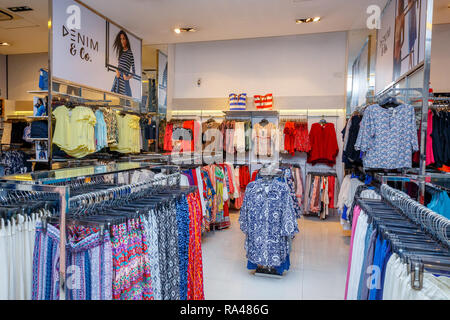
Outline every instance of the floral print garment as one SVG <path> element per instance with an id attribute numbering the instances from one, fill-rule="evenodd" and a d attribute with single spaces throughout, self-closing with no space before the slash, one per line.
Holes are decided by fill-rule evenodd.
<path id="1" fill-rule="evenodd" d="M 412 164 L 412 154 L 419 149 L 418 144 L 416 121 L 414 108 L 409 105 L 401 105 L 395 108 L 385 109 L 378 105 L 372 105 L 367 108 L 364 114 L 357 140 L 355 145 L 355 149 L 364 152 L 363 159 L 364 168 L 377 169 L 394 169 L 411 168 Z"/>
<path id="2" fill-rule="evenodd" d="M 112 236 L 111 240 L 113 249 L 113 269 L 114 273 L 113 282 L 113 300 L 153 300 L 154 298 L 151 283 L 150 264 L 149 260 L 147 242 L 143 225 L 140 220 L 130 220 L 126 223 L 112 226 Z"/>
<path id="3" fill-rule="evenodd" d="M 247 254 L 247 259 L 251 262 L 258 265 L 270 267 L 276 267 L 281 265 L 285 260 L 289 252 L 289 240 L 299 231 L 292 198 L 289 187 L 286 183 L 275 179 L 269 180 L 261 179 L 250 183 L 247 187 L 244 198 L 244 201 L 240 213 L 239 221 L 241 230 L 246 234 L 245 247 Z"/>
<path id="4" fill-rule="evenodd" d="M 201 235 L 202 213 L 199 192 L 189 194 L 187 198 L 189 206 L 190 223 L 189 226 L 190 231 L 189 234 L 190 238 L 189 241 L 189 263 L 188 267 L 187 298 L 189 300 L 205 300 L 203 281 L 202 247 L 201 246 Z"/>

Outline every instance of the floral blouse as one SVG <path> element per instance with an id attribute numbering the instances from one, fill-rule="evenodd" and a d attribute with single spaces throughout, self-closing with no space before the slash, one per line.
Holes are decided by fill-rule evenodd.
<path id="1" fill-rule="evenodd" d="M 356 144 L 355 149 L 363 152 L 363 163 L 365 168 L 380 169 L 394 169 L 411 168 L 412 164 L 412 154 L 419 150 L 415 115 L 414 108 L 409 105 L 401 105 L 395 108 L 385 109 L 378 105 L 373 105 L 368 107 L 364 113 Z"/>
<path id="2" fill-rule="evenodd" d="M 252 263 L 263 266 L 272 267 L 280 266 L 285 260 L 289 252 L 289 240 L 299 231 L 292 198 L 287 184 L 276 179 L 271 180 L 261 179 L 250 183 L 247 187 L 239 219 L 241 229 L 246 235 L 245 247 L 247 254 L 247 259 Z"/>

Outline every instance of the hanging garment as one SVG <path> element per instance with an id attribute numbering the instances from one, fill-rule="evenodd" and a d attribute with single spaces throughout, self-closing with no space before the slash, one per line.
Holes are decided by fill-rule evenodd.
<path id="1" fill-rule="evenodd" d="M 206 203 L 204 195 L 204 191 L 202 173 L 200 167 L 198 167 L 195 169 L 196 181 L 197 179 L 196 185 L 198 188 L 199 196 L 200 194 L 199 198 L 201 202 L 201 209 L 203 218 L 205 215 L 206 217 Z"/>
<path id="2" fill-rule="evenodd" d="M 187 300 L 204 300 L 203 271 L 201 240 L 201 228 L 203 216 L 200 207 L 200 197 L 199 193 L 192 193 L 188 195 L 187 199 L 189 207 L 189 237 L 189 258 L 188 271 L 187 294 Z"/>
<path id="3" fill-rule="evenodd" d="M 350 168 L 354 166 L 361 166 L 362 162 L 360 156 L 360 151 L 355 149 L 355 146 L 358 136 L 362 119 L 362 116 L 354 115 L 347 123 L 346 127 L 348 130 L 345 135 L 343 157 L 343 161 L 346 165 L 346 168 Z"/>
<path id="4" fill-rule="evenodd" d="M 298 202 L 296 194 L 296 190 L 293 173 L 291 168 L 283 168 L 283 176 L 284 180 L 288 186 L 289 188 L 289 192 L 292 199 L 292 203 L 294 210 L 296 218 L 300 218 L 302 210 L 301 209 L 301 204 Z"/>
<path id="5" fill-rule="evenodd" d="M 106 124 L 107 130 L 107 142 L 109 146 L 113 146 L 117 144 L 118 140 L 118 127 L 116 115 L 114 110 L 109 109 L 102 109 L 104 120 Z"/>
<path id="6" fill-rule="evenodd" d="M 33 281 L 32 300 L 59 300 L 59 245 L 60 241 L 59 234 L 59 230 L 52 225 L 48 224 L 44 232 L 42 224 L 39 220 L 36 225 L 36 236 L 33 257 Z"/>
<path id="7" fill-rule="evenodd" d="M 315 175 L 313 185 L 309 211 L 314 213 L 318 213 L 320 210 L 320 206 L 319 208 L 320 202 L 320 177 Z"/>
<path id="8" fill-rule="evenodd" d="M 187 300 L 188 276 L 189 252 L 189 226 L 190 222 L 189 217 L 189 207 L 187 199 L 185 195 L 182 195 L 180 199 L 176 202 L 176 215 L 178 231 L 178 255 L 180 275 L 180 282 L 179 289 L 180 287 L 179 300 Z"/>
<path id="9" fill-rule="evenodd" d="M 257 123 L 254 127 L 252 133 L 252 139 L 255 145 L 255 156 L 265 156 L 270 157 L 274 154 L 274 150 L 275 140 L 277 136 L 277 129 L 274 123 L 270 123 L 263 125 Z"/>
<path id="10" fill-rule="evenodd" d="M 154 300 L 153 292 L 151 284 L 150 264 L 149 259 L 147 243 L 142 222 L 137 220 L 130 220 L 126 223 L 112 226 L 112 233 L 111 237 L 112 249 L 112 257 L 114 274 L 112 295 L 114 300 Z"/>
<path id="11" fill-rule="evenodd" d="M 126 154 L 129 153 L 140 153 L 141 148 L 140 137 L 141 137 L 140 120 L 138 116 L 127 114 L 123 116 L 116 114 L 119 132 L 118 145 L 111 147 L 111 150 Z"/>
<path id="12" fill-rule="evenodd" d="M 283 121 L 279 123 L 279 129 L 278 133 L 279 139 L 278 137 L 279 145 L 279 150 L 281 153 L 285 153 L 286 152 L 285 147 L 285 138 L 284 131 L 286 122 L 283 122 Z"/>
<path id="13" fill-rule="evenodd" d="M 241 188 L 242 191 L 245 192 L 247 186 L 250 182 L 250 176 L 249 167 L 247 166 L 240 166 L 239 171 L 239 181 Z"/>
<path id="14" fill-rule="evenodd" d="M 261 179 L 249 184 L 247 188 L 239 219 L 240 227 L 246 236 L 245 247 L 247 255 L 247 259 L 252 263 L 264 266 L 273 267 L 279 266 L 285 261 L 289 251 L 289 238 L 292 238 L 299 231 L 292 201 L 287 184 L 276 179 L 268 180 Z"/>
<path id="15" fill-rule="evenodd" d="M 159 232 L 158 221 L 156 215 L 159 213 L 154 210 L 150 210 L 150 212 L 148 216 L 143 215 L 142 220 L 143 224 L 147 242 L 149 259 L 150 263 L 150 271 L 152 283 L 152 287 L 154 295 L 154 300 L 162 300 L 161 285 L 162 287 L 161 280 L 160 266 L 159 255 L 159 237 L 158 239 Z"/>
<path id="16" fill-rule="evenodd" d="M 295 154 L 295 135 L 296 131 L 294 122 L 286 122 L 285 126 L 284 127 L 284 150 L 285 150 L 292 156 L 296 155 Z"/>
<path id="17" fill-rule="evenodd" d="M 305 122 L 295 122 L 295 131 L 294 146 L 296 151 L 301 152 L 308 152 L 311 150 L 311 146 L 308 131 L 308 124 Z"/>
<path id="18" fill-rule="evenodd" d="M 222 153 L 224 143 L 223 140 L 223 134 L 222 130 L 223 126 L 221 124 L 214 121 L 206 122 L 202 123 L 203 140 L 202 138 L 203 146 L 203 155 L 211 155 L 214 159 L 216 163 L 221 163 L 223 156 L 223 151 Z"/>
<path id="19" fill-rule="evenodd" d="M 202 170 L 203 192 L 203 197 L 205 201 L 206 216 L 205 217 L 205 231 L 209 231 L 210 227 L 210 224 L 213 220 L 213 213 L 214 199 L 216 195 L 216 193 L 213 187 L 209 174 L 207 170 Z"/>
<path id="20" fill-rule="evenodd" d="M 112 292 L 113 282 L 112 277 L 113 273 L 112 258 L 112 246 L 108 232 L 102 238 L 98 229 L 79 226 L 70 226 L 68 229 L 68 238 L 66 260 L 66 264 L 68 267 L 69 279 L 73 281 L 67 284 L 67 298 L 70 300 L 112 300 Z"/>
<path id="21" fill-rule="evenodd" d="M 103 113 L 99 110 L 98 109 L 95 113 L 96 118 L 95 133 L 96 147 L 96 151 L 99 151 L 104 148 L 108 147 L 107 128 L 106 122 L 105 122 Z"/>
<path id="22" fill-rule="evenodd" d="M 313 165 L 321 163 L 325 164 L 329 166 L 334 166 L 336 163 L 336 157 L 339 151 L 334 124 L 332 123 L 327 123 L 323 125 L 319 123 L 314 123 L 311 128 L 310 134 L 309 134 L 311 146 L 311 150 L 308 154 L 307 162 L 313 164 Z"/>
<path id="23" fill-rule="evenodd" d="M 385 169 L 392 169 L 411 168 L 412 164 L 412 154 L 418 150 L 418 145 L 415 113 L 413 107 L 409 105 L 401 105 L 393 109 L 385 109 L 378 105 L 372 105 L 365 110 L 357 140 L 355 145 L 355 149 L 364 152 L 363 160 L 364 168 Z"/>
<path id="24" fill-rule="evenodd" d="M 164 138 L 164 150 L 167 151 L 172 151 L 173 149 L 173 144 L 172 140 L 173 132 L 173 124 L 169 123 L 166 126 Z"/>
<path id="25" fill-rule="evenodd" d="M 329 203 L 329 207 L 330 209 L 334 209 L 336 207 L 334 206 L 335 200 L 334 196 L 335 190 L 335 176 L 329 176 L 328 179 L 328 191 Z"/>
<path id="26" fill-rule="evenodd" d="M 300 168 L 294 168 L 294 172 L 296 179 L 295 178 L 296 184 L 296 197 L 298 202 L 301 208 L 303 205 L 303 187 L 302 174 Z"/>
<path id="27" fill-rule="evenodd" d="M 163 300 L 180 300 L 180 273 L 178 253 L 178 230 L 177 221 L 176 206 L 174 202 L 171 202 L 161 210 L 158 214 L 159 247 L 160 253 L 159 259 L 161 263 L 160 268 L 162 288 L 162 296 Z"/>
<path id="28" fill-rule="evenodd" d="M 234 139 L 233 138 L 235 148 L 238 153 L 242 153 L 246 151 L 245 131 L 245 123 L 243 122 L 235 122 Z"/>
<path id="29" fill-rule="evenodd" d="M 69 155 L 76 158 L 81 158 L 96 151 L 95 144 L 95 130 L 96 118 L 94 113 L 90 108 L 84 107 L 77 107 L 70 111 L 66 106 L 61 106 L 53 111 L 56 121 L 53 139 L 53 143 L 56 145 Z"/>

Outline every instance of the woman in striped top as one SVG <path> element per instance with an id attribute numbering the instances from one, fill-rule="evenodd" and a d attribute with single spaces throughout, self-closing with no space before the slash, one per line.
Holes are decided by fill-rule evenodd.
<path id="1" fill-rule="evenodd" d="M 131 48 L 128 36 L 122 29 L 116 37 L 113 47 L 117 54 L 118 58 L 118 68 L 116 71 L 116 76 L 114 80 L 113 86 L 111 91 L 117 93 L 131 97 L 132 95 L 129 79 L 130 80 L 136 72 L 135 69 L 134 57 Z M 130 73 L 130 68 L 132 73 Z"/>

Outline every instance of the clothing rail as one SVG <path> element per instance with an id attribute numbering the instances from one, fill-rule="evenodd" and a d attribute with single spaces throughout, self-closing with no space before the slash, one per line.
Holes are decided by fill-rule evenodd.
<path id="1" fill-rule="evenodd" d="M 333 176 L 337 177 L 337 176 L 336 172 L 318 171 L 310 171 L 306 173 L 309 174 L 316 176 Z"/>
<path id="2" fill-rule="evenodd" d="M 144 189 L 150 188 L 156 185 L 165 185 L 169 186 L 174 184 L 179 185 L 180 183 L 181 173 L 177 172 L 178 173 L 171 174 L 164 177 L 153 179 L 149 181 L 133 184 L 110 188 L 109 189 L 97 191 L 79 195 L 74 197 L 71 197 L 69 201 L 69 209 L 78 208 L 83 210 L 100 203 L 106 201 L 119 197 L 119 198 L 128 196 L 133 193 L 142 191 Z M 163 181 L 166 184 L 162 184 Z"/>
<path id="3" fill-rule="evenodd" d="M 383 183 L 380 190 L 383 198 L 396 208 L 398 208 L 413 221 L 424 228 L 428 232 L 448 247 L 450 247 L 450 220 L 439 214 L 431 210 L 412 199 L 405 193 L 389 186 Z"/>
<path id="4" fill-rule="evenodd" d="M 53 186 L 30 184 L 25 184 L 13 183 L 0 183 L 0 190 L 9 191 L 17 191 L 33 193 L 34 192 L 41 192 L 57 194 L 59 199 L 59 210 L 60 218 L 59 216 L 60 236 L 60 253 L 59 270 L 60 300 L 65 300 L 66 295 L 65 294 L 66 266 L 65 250 L 66 244 L 66 214 L 68 210 L 69 198 L 69 186 Z"/>

